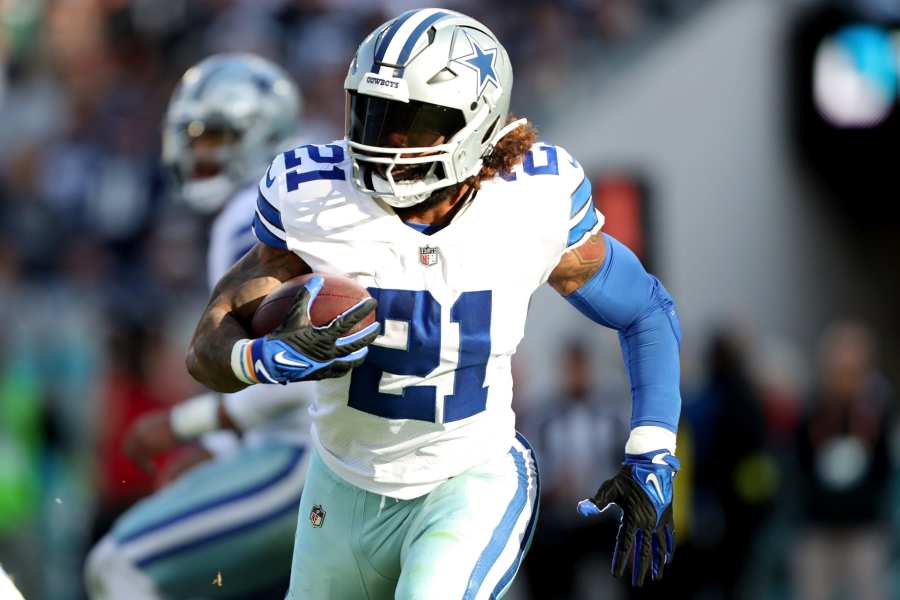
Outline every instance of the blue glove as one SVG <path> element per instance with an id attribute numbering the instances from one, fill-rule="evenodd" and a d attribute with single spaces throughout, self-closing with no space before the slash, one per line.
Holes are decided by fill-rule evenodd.
<path id="1" fill-rule="evenodd" d="M 377 302 L 371 298 L 363 300 L 338 316 L 330 324 L 319 327 L 312 325 L 309 314 L 309 308 L 324 284 L 323 278 L 315 275 L 298 292 L 292 308 L 281 325 L 266 336 L 252 340 L 245 340 L 243 347 L 234 349 L 239 358 L 240 377 L 250 383 L 286 384 L 291 382 L 315 380 L 342 376 L 363 362 L 368 350 L 367 346 L 378 336 L 380 324 L 375 322 L 355 333 L 347 333 L 376 308 Z"/>
<path id="2" fill-rule="evenodd" d="M 626 455 L 622 466 L 616 475 L 602 484 L 593 499 L 582 500 L 578 505 L 578 512 L 584 516 L 597 515 L 613 504 L 619 506 L 622 512 L 612 563 L 612 572 L 617 577 L 622 577 L 630 560 L 632 564 L 632 585 L 642 586 L 649 575 L 654 582 L 662 577 L 665 564 L 671 562 L 674 549 L 674 527 L 672 507 L 674 477 L 680 466 L 679 460 L 665 449 L 638 455 Z"/>

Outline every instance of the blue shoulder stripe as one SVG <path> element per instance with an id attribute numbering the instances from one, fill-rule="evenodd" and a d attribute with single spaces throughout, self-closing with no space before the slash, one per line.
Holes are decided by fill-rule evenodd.
<path id="1" fill-rule="evenodd" d="M 257 206 L 260 213 L 272 226 L 284 232 L 284 228 L 280 213 L 260 192 L 257 199 Z"/>
<path id="2" fill-rule="evenodd" d="M 436 21 L 448 15 L 446 12 L 437 12 L 428 17 L 420 23 L 407 39 L 399 55 L 397 62 L 398 65 L 404 65 L 408 59 L 418 40 L 421 35 L 425 31 Z"/>
<path id="3" fill-rule="evenodd" d="M 586 212 L 584 216 L 579 223 L 570 229 L 567 241 L 567 247 L 569 247 L 581 240 L 584 235 L 592 230 L 598 224 L 598 218 L 595 210 L 591 206 Z"/>
<path id="4" fill-rule="evenodd" d="M 382 38 L 379 44 L 376 52 L 371 70 L 374 71 L 377 64 L 383 60 L 385 53 L 393 38 L 403 23 L 413 15 L 418 12 L 418 8 L 406 12 L 397 17 L 388 29 L 382 34 Z"/>
<path id="5" fill-rule="evenodd" d="M 279 238 L 270 232 L 264 223 L 260 219 L 258 213 L 253 222 L 253 230 L 258 240 L 268 246 L 280 249 L 287 249 L 287 245 L 285 241 Z"/>
<path id="6" fill-rule="evenodd" d="M 570 216 L 570 218 L 575 217 L 582 209 L 587 202 L 591 200 L 592 187 L 589 180 L 586 176 L 571 197 L 572 201 Z"/>

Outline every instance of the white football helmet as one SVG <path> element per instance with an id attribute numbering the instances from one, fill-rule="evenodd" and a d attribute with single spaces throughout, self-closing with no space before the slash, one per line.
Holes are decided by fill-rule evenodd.
<path id="1" fill-rule="evenodd" d="M 178 182 L 182 198 L 194 209 L 208 214 L 217 211 L 237 189 L 261 174 L 274 155 L 286 148 L 297 134 L 301 100 L 297 87 L 280 67 L 255 55 L 239 53 L 225 53 L 211 56 L 187 70 L 170 100 L 163 131 L 163 162 L 171 168 Z"/>
<path id="2" fill-rule="evenodd" d="M 362 42 L 351 63 L 344 86 L 348 93 L 346 135 L 353 164 L 353 180 L 358 189 L 399 208 L 412 206 L 424 201 L 436 190 L 459 183 L 479 172 L 484 158 L 491 152 L 496 142 L 512 128 L 504 126 L 508 114 L 513 75 L 508 55 L 493 33 L 480 22 L 457 12 L 441 9 L 419 9 L 406 12 L 379 27 Z"/>

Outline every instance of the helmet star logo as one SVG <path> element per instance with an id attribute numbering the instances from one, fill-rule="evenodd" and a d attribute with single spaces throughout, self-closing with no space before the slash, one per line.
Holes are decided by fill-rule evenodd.
<path id="1" fill-rule="evenodd" d="M 478 73 L 477 90 L 477 96 L 480 97 L 484 91 L 488 82 L 492 83 L 499 89 L 500 85 L 496 75 L 495 69 L 497 54 L 497 47 L 484 49 L 467 34 L 466 36 L 470 41 L 472 49 L 472 54 L 455 59 L 455 61 L 474 70 Z"/>

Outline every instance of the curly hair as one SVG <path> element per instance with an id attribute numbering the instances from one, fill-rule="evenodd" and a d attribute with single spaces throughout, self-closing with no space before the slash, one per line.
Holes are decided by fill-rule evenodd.
<path id="1" fill-rule="evenodd" d="M 481 182 L 488 180 L 510 171 L 523 160 L 524 156 L 530 148 L 538 139 L 537 129 L 529 123 L 525 123 L 507 134 L 497 143 L 493 150 L 483 161 L 482 167 L 478 174 L 468 178 L 462 182 L 437 190 L 426 200 L 416 205 L 418 211 L 435 205 L 450 197 L 457 196 L 461 188 L 466 185 L 475 191 L 479 191 Z M 516 120 L 520 117 L 510 115 L 507 120 L 507 124 Z"/>
<path id="2" fill-rule="evenodd" d="M 523 160 L 524 156 L 538 139 L 538 131 L 529 121 L 502 137 L 492 151 L 484 160 L 482 168 L 477 175 L 467 179 L 464 183 L 471 185 L 475 190 L 479 190 L 481 181 L 492 179 L 500 174 L 507 173 Z M 520 118 L 511 114 L 507 120 L 508 124 Z"/>

